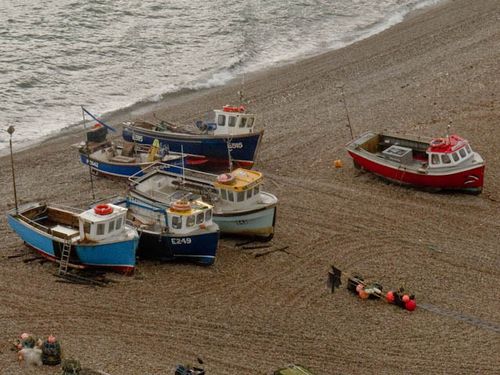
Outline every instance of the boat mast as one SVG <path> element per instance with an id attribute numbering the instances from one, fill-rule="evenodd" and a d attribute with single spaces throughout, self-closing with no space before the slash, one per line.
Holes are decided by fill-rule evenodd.
<path id="1" fill-rule="evenodd" d="M 354 139 L 352 126 L 350 120 L 350 118 L 347 105 L 346 102 L 343 88 L 344 86 L 342 85 L 341 87 L 340 85 L 341 93 L 343 100 L 342 100 L 345 110 L 348 122 L 348 126 L 350 130 L 351 139 L 353 140 Z"/>
<path id="2" fill-rule="evenodd" d="M 8 133 L 10 137 L 9 142 L 10 150 L 11 166 L 13 183 L 13 187 L 15 204 L 16 214 L 18 214 L 18 206 L 17 195 L 15 179 L 14 164 L 13 158 L 12 139 L 12 134 L 13 134 L 15 130 L 14 126 L 10 125 L 7 130 Z"/>
<path id="3" fill-rule="evenodd" d="M 228 158 L 229 168 L 229 172 L 231 172 L 233 168 L 233 164 L 232 159 L 230 146 L 231 138 L 228 138 L 226 144 L 227 142 Z"/>
<path id="4" fill-rule="evenodd" d="M 184 157 L 183 146 L 181 143 L 181 151 L 182 167 L 182 183 L 185 184 L 185 168 Z"/>
<path id="5" fill-rule="evenodd" d="M 450 144 L 450 138 L 449 140 L 450 132 L 451 124 L 448 124 L 447 126 L 446 135 L 446 139 L 448 144 Z"/>
<path id="6" fill-rule="evenodd" d="M 92 167 L 91 168 L 90 151 L 88 141 L 88 137 L 86 137 L 85 144 L 85 150 L 87 158 L 87 162 L 89 167 L 89 172 L 91 188 L 92 198 L 95 202 L 95 196 L 93 180 Z M 85 112 L 83 106 L 81 106 L 82 110 L 82 114 L 83 120 L 84 129 L 86 129 L 86 121 Z"/>

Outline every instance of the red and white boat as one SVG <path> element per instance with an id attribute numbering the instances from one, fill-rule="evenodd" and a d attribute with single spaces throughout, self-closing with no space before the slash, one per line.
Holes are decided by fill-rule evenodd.
<path id="1" fill-rule="evenodd" d="M 457 135 L 451 135 L 444 138 L 436 138 L 427 142 L 415 139 L 403 138 L 396 136 L 367 132 L 347 144 L 346 148 L 353 160 L 355 167 L 368 171 L 392 181 L 409 185 L 437 190 L 460 190 L 478 194 L 482 191 L 484 176 L 485 163 L 480 155 L 472 150 L 468 141 Z"/>

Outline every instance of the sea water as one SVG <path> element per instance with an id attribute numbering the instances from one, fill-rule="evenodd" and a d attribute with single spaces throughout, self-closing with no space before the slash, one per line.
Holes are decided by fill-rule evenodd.
<path id="1" fill-rule="evenodd" d="M 232 78 L 344 46 L 371 35 L 401 21 L 405 15 L 415 9 L 434 3 L 439 0 L 249 0 L 245 1 L 199 0 L 96 0 L 92 1 L 74 0 L 0 0 L 0 154 L 4 154 L 8 148 L 9 135 L 5 130 L 12 124 L 15 128 L 14 139 L 16 145 L 26 145 L 80 123 L 82 119 L 81 105 L 96 114 L 101 115 L 139 103 L 156 102 L 164 95 L 186 89 L 199 89 L 222 85 Z"/>

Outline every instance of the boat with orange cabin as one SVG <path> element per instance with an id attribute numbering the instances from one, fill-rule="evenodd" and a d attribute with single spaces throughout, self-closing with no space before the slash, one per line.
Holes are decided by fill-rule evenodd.
<path id="1" fill-rule="evenodd" d="M 157 191 L 156 194 L 165 202 L 163 206 L 135 198 L 131 196 L 123 197 L 117 197 L 111 201 L 116 204 L 127 208 L 127 219 L 138 231 L 140 238 L 137 250 L 137 256 L 141 259 L 154 259 L 164 261 L 188 261 L 203 265 L 212 265 L 215 261 L 219 238 L 219 228 L 213 221 L 213 207 L 199 199 L 189 199 L 186 193 L 178 191 L 168 193 Z"/>
<path id="2" fill-rule="evenodd" d="M 473 151 L 468 141 L 457 135 L 448 135 L 443 138 L 436 138 L 426 141 L 422 140 L 371 132 L 367 132 L 347 144 L 346 149 L 351 157 L 356 168 L 368 171 L 389 180 L 408 185 L 435 190 L 455 190 L 479 194 L 483 188 L 485 164 L 483 159 L 477 152 Z"/>
<path id="3" fill-rule="evenodd" d="M 219 226 L 221 233 L 256 237 L 269 240 L 273 237 L 275 224 L 278 199 L 272 194 L 262 191 L 263 174 L 257 171 L 240 168 L 219 175 L 186 168 L 182 168 L 182 174 L 178 174 L 168 170 L 151 167 L 149 172 L 141 176 L 130 178 L 129 195 L 135 199 L 157 205 L 165 206 L 169 204 L 166 197 L 176 191 L 185 192 L 190 200 L 201 198 L 206 202 L 213 205 L 213 220 Z"/>

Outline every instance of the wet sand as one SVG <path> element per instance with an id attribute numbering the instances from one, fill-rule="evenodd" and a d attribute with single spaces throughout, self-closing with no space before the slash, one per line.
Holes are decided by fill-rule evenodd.
<path id="1" fill-rule="evenodd" d="M 203 358 L 208 374 L 268 374 L 290 362 L 301 363 L 317 374 L 497 374 L 500 368 L 500 300 L 497 286 L 500 282 L 500 178 L 499 133 L 500 107 L 500 3 L 496 0 L 457 0 L 420 12 L 388 30 L 346 48 L 251 76 L 224 87 L 169 98 L 159 105 L 117 116 L 112 122 L 139 117 L 152 118 L 152 113 L 175 122 L 191 123 L 212 108 L 237 101 L 237 91 L 242 88 L 265 131 L 256 168 L 266 174 L 266 189 L 279 197 L 278 220 L 272 249 L 288 246 L 287 252 L 277 251 L 257 257 L 258 250 L 242 250 L 234 245 L 242 240 L 228 239 L 221 241 L 215 265 L 205 268 L 187 264 L 140 263 L 135 276 L 108 275 L 118 282 L 101 289 L 56 282 L 54 263 L 22 262 L 33 256 L 7 226 L 5 215 L 0 216 L 1 249 L 0 262 L 0 374 L 23 374 L 8 341 L 27 331 L 40 336 L 52 333 L 60 339 L 66 358 L 78 358 L 84 365 L 116 375 L 173 374 L 176 364 Z M 371 130 L 428 137 L 445 135 L 446 127 L 470 140 L 473 148 L 487 161 L 485 187 L 482 195 L 434 194 L 389 183 L 354 169 L 343 147 L 351 139 L 340 88 L 342 84 L 354 135 Z M 44 200 L 82 207 L 91 200 L 88 169 L 79 164 L 76 150 L 69 146 L 82 138 L 80 134 L 52 140 L 15 155 L 18 196 L 21 201 Z M 331 263 L 345 271 L 381 283 L 385 289 L 403 287 L 416 294 L 419 306 L 413 314 L 376 300 L 359 300 L 343 287 L 332 295 L 324 283 Z M 9 158 L 0 158 L 1 213 L 14 206 Z M 125 185 L 105 179 L 94 179 L 99 198 L 125 191 Z M 44 367 L 31 373 L 58 374 L 61 369 Z M 343 160 L 343 168 L 333 168 L 335 159 Z M 26 252 L 22 257 L 8 258 Z"/>

